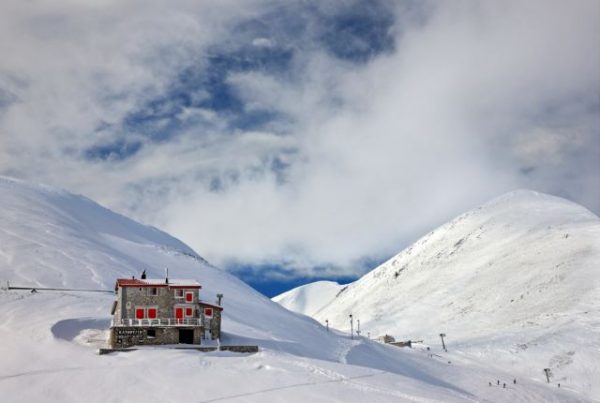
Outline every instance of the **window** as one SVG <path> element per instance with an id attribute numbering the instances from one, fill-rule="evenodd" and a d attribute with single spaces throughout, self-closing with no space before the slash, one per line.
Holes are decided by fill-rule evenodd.
<path id="1" fill-rule="evenodd" d="M 183 298 L 184 296 L 184 290 L 180 289 L 175 289 L 174 292 L 175 298 Z"/>
<path id="2" fill-rule="evenodd" d="M 212 317 L 213 315 L 213 309 L 211 308 L 204 308 L 204 315 L 207 317 Z"/>
<path id="3" fill-rule="evenodd" d="M 152 308 L 148 308 L 148 318 L 151 319 L 156 319 L 157 317 L 157 308 L 155 307 L 150 307 Z"/>
<path id="4" fill-rule="evenodd" d="M 148 295 L 153 296 L 157 296 L 158 294 L 158 288 L 154 287 L 152 287 L 148 289 Z"/>
<path id="5" fill-rule="evenodd" d="M 193 302 L 193 292 L 186 292 L 185 294 L 185 298 L 186 302 Z"/>
<path id="6" fill-rule="evenodd" d="M 186 307 L 185 312 L 185 316 L 188 317 L 192 317 L 193 315 L 193 309 L 190 307 Z"/>
<path id="7" fill-rule="evenodd" d="M 136 308 L 135 311 L 135 315 L 136 319 L 144 319 L 145 315 L 145 309 L 143 308 Z"/>

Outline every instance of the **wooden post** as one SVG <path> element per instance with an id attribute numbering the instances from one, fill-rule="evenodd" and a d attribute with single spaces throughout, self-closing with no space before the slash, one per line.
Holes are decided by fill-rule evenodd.
<path id="1" fill-rule="evenodd" d="M 446 345 L 445 347 L 444 337 L 446 337 L 446 334 L 444 333 L 440 333 L 440 337 L 442 342 L 443 350 L 447 352 Z"/>

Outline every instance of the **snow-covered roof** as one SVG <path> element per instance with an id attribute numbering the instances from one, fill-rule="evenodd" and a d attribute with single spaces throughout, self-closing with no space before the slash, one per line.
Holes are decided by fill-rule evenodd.
<path id="1" fill-rule="evenodd" d="M 205 301 L 201 300 L 198 301 L 198 302 L 200 305 L 216 309 L 222 311 L 223 311 L 223 307 L 215 304 L 209 303 Z"/>
<path id="2" fill-rule="evenodd" d="M 117 287 L 166 287 L 168 286 L 172 288 L 201 288 L 201 285 L 197 281 L 188 279 L 169 279 L 167 284 L 166 279 L 117 279 L 116 284 Z"/>

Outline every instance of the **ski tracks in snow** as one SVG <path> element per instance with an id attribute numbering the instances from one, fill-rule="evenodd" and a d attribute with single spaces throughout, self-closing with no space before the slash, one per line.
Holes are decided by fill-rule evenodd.
<path id="1" fill-rule="evenodd" d="M 334 355 L 340 363 L 347 364 L 347 357 L 351 350 L 363 342 L 359 339 L 340 339 L 340 341 Z"/>
<path id="2" fill-rule="evenodd" d="M 315 387 L 320 385 L 338 383 L 343 384 L 364 393 L 375 393 L 398 400 L 414 402 L 431 402 L 432 399 L 419 397 L 387 388 L 379 387 L 360 382 L 358 380 L 375 377 L 381 375 L 387 374 L 387 371 L 371 371 L 366 374 L 352 376 L 348 376 L 341 373 L 312 363 L 307 360 L 290 359 L 285 359 L 289 363 L 315 375 L 317 377 L 326 379 L 315 380 L 308 382 L 302 382 L 281 386 L 232 395 L 223 396 L 200 401 L 199 403 L 208 403 L 238 399 L 242 401 L 246 398 L 253 396 L 292 389 L 296 388 Z M 352 347 L 351 345 L 348 352 Z"/>

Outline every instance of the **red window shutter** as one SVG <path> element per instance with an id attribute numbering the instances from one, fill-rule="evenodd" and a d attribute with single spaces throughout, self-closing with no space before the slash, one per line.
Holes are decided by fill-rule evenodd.
<path id="1" fill-rule="evenodd" d="M 193 300 L 193 293 L 189 292 L 185 295 L 186 302 L 192 302 Z"/>
<path id="2" fill-rule="evenodd" d="M 192 308 L 188 308 L 190 307 L 186 308 L 186 315 L 187 317 L 191 317 L 193 314 Z"/>
<path id="3" fill-rule="evenodd" d="M 148 318 L 152 319 L 156 319 L 157 316 L 157 312 L 156 308 L 149 308 L 148 311 Z"/>
<path id="4" fill-rule="evenodd" d="M 181 308 L 176 308 L 176 319 L 182 319 L 183 317 L 183 309 Z"/>
<path id="5" fill-rule="evenodd" d="M 144 317 L 144 309 L 142 308 L 136 308 L 136 319 L 143 319 Z"/>
<path id="6" fill-rule="evenodd" d="M 205 308 L 204 311 L 204 315 L 208 317 L 212 317 L 213 313 L 213 312 L 212 308 Z"/>

